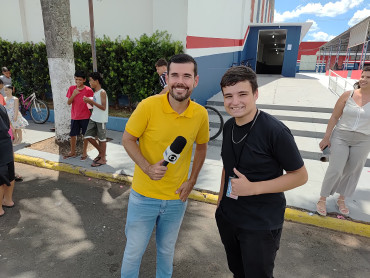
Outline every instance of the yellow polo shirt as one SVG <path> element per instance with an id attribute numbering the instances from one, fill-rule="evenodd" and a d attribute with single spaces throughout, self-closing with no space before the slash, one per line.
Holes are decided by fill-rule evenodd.
<path id="1" fill-rule="evenodd" d="M 168 169 L 165 175 L 161 180 L 157 181 L 151 180 L 136 164 L 135 167 L 132 188 L 138 193 L 147 197 L 164 200 L 174 200 L 179 199 L 179 194 L 174 193 L 188 177 L 189 170 L 192 154 L 193 143 L 202 144 L 209 142 L 209 127 L 208 114 L 205 108 L 191 100 L 189 105 L 183 113 L 179 114 L 173 110 L 168 101 L 168 91 L 167 94 L 153 96 L 141 101 L 127 122 L 125 129 L 129 134 L 139 138 L 139 145 L 141 152 L 150 164 L 154 164 L 163 159 L 163 153 L 168 146 L 170 146 L 177 136 L 183 136 L 187 141 L 186 145 L 175 164 L 168 163 Z"/>

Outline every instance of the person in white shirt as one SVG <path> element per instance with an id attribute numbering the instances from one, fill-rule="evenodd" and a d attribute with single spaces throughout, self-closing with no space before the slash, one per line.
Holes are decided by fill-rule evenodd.
<path id="1" fill-rule="evenodd" d="M 108 109 L 109 105 L 108 98 L 106 91 L 101 87 L 102 85 L 103 79 L 100 73 L 94 72 L 89 75 L 89 81 L 90 85 L 94 92 L 93 100 L 87 97 L 83 98 L 84 102 L 93 106 L 93 110 L 88 124 L 87 130 L 84 136 L 84 140 L 88 140 L 99 152 L 98 156 L 93 160 L 92 167 L 97 167 L 103 165 L 107 163 L 106 156 L 106 124 L 108 121 Z M 82 156 L 88 156 L 85 152 Z M 98 141 L 94 140 L 97 136 Z"/>

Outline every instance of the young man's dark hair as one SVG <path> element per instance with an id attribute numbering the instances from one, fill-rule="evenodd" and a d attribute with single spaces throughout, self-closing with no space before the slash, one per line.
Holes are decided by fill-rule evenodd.
<path id="1" fill-rule="evenodd" d="M 4 84 L 2 80 L 0 78 L 0 84 Z"/>
<path id="2" fill-rule="evenodd" d="M 170 72 L 170 67 L 171 63 L 183 64 L 188 63 L 193 63 L 194 65 L 194 76 L 197 76 L 197 64 L 193 57 L 189 56 L 191 55 L 183 54 L 178 54 L 173 56 L 172 56 L 169 62 L 168 63 L 168 72 Z"/>
<path id="3" fill-rule="evenodd" d="M 258 88 L 257 77 L 255 73 L 251 68 L 243 66 L 237 66 L 229 69 L 224 75 L 221 80 L 220 85 L 222 90 L 222 92 L 224 87 L 231 86 L 235 85 L 236 83 L 245 81 L 249 81 L 251 85 L 253 93 L 254 94 Z"/>
<path id="4" fill-rule="evenodd" d="M 89 74 L 89 78 L 90 76 L 93 80 L 98 81 L 99 81 L 99 84 L 102 85 L 103 81 L 103 79 L 100 73 L 98 72 L 93 72 Z"/>
<path id="5" fill-rule="evenodd" d="M 163 58 L 161 58 L 156 62 L 155 67 L 157 67 L 166 66 L 167 68 L 167 61 Z"/>
<path id="6" fill-rule="evenodd" d="M 75 77 L 79 77 L 85 79 L 86 79 L 86 73 L 83 71 L 77 70 L 79 71 L 76 71 L 74 75 Z"/>

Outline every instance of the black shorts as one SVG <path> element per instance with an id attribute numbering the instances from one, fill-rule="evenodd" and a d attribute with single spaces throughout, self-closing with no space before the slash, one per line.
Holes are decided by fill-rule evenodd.
<path id="1" fill-rule="evenodd" d="M 71 120 L 71 130 L 69 135 L 72 136 L 77 136 L 81 134 L 84 135 L 86 131 L 89 121 L 89 119 L 83 119 L 81 120 Z"/>
<path id="2" fill-rule="evenodd" d="M 0 186 L 4 185 L 10 186 L 10 182 L 14 181 L 15 179 L 15 174 L 14 161 L 10 162 L 10 163 L 0 166 Z"/>

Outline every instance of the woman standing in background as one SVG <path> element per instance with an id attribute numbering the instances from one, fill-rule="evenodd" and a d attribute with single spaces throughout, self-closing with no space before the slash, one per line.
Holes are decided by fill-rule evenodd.
<path id="1" fill-rule="evenodd" d="M 337 208 L 342 215 L 349 215 L 349 210 L 345 203 L 345 198 L 351 196 L 354 192 L 370 151 L 370 65 L 363 69 L 358 85 L 358 89 L 343 93 L 338 100 L 335 106 L 327 127 L 325 135 L 319 145 L 321 150 L 330 147 L 330 157 L 329 164 L 322 186 L 319 200 L 316 206 L 317 211 L 321 216 L 326 216 L 326 198 L 335 193 L 340 195 L 336 202 Z"/>

